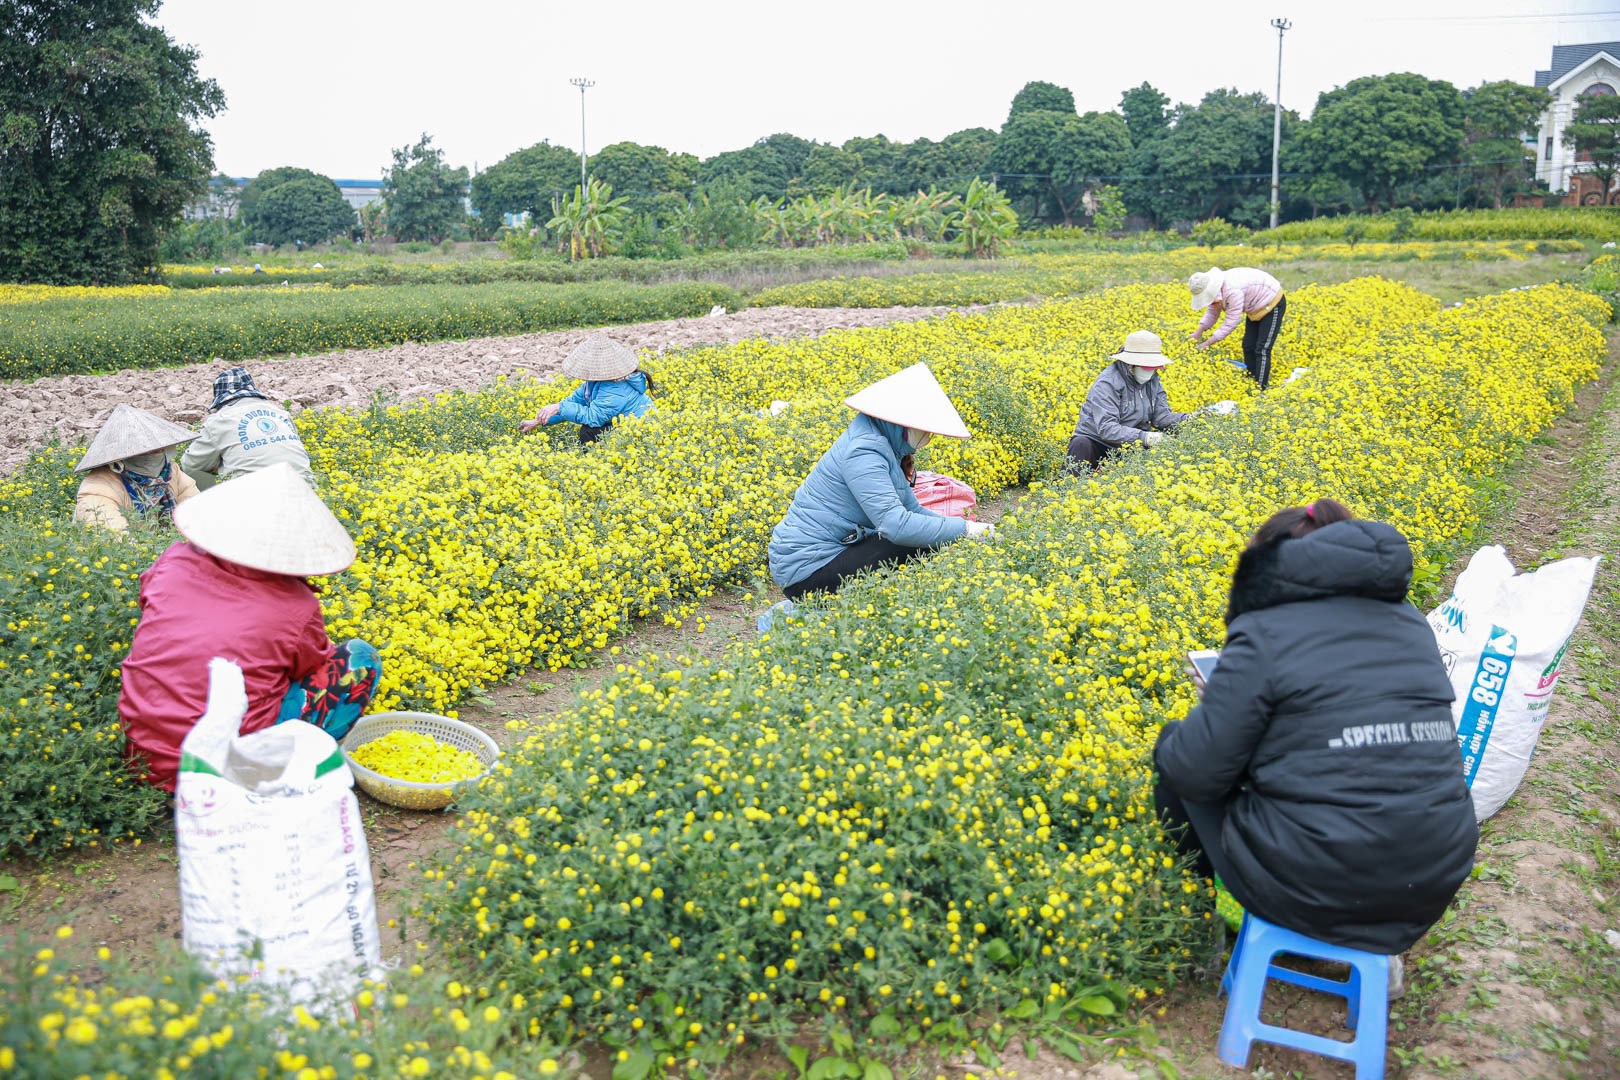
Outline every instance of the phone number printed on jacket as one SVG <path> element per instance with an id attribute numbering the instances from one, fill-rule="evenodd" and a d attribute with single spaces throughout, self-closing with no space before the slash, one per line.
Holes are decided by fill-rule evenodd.
<path id="1" fill-rule="evenodd" d="M 237 437 L 241 450 L 253 449 L 272 444 L 299 440 L 299 436 L 279 411 L 266 408 L 254 410 L 244 415 L 237 425 Z"/>

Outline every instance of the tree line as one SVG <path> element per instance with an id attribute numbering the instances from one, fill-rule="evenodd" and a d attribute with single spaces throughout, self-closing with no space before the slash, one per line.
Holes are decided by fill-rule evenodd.
<path id="1" fill-rule="evenodd" d="M 436 241 L 457 236 L 489 237 L 509 220 L 561 242 L 570 199 L 582 200 L 578 151 L 544 141 L 515 151 L 475 177 L 447 163 L 428 135 L 395 151 L 383 177 L 384 201 L 355 215 L 329 178 L 295 166 L 266 170 L 235 194 L 233 219 L 178 225 L 182 210 L 209 191 L 213 147 L 201 124 L 225 105 L 220 88 L 196 73 L 196 57 L 148 22 L 160 0 L 0 0 L 7 45 L 0 56 L 0 277 L 18 281 L 121 281 L 149 275 L 157 262 L 234 242 L 316 243 L 338 236 Z M 1079 112 L 1069 88 L 1033 81 L 1019 90 L 1000 129 L 966 128 L 937 141 L 858 137 L 834 146 L 782 132 L 707 158 L 631 142 L 610 143 L 588 158 L 589 177 L 612 196 L 623 231 L 648 239 L 672 224 L 725 245 L 732 222 L 739 237 L 760 220 L 802 214 L 804 200 L 965 195 L 976 179 L 1005 194 L 1022 223 L 1064 225 L 1112 223 L 1119 208 L 1150 228 L 1169 228 L 1213 218 L 1256 227 L 1269 216 L 1273 105 L 1263 94 L 1214 89 L 1196 103 L 1175 103 L 1147 81 L 1124 92 L 1115 110 Z M 1399 73 L 1360 78 L 1320 95 L 1308 120 L 1289 109 L 1282 116 L 1282 217 L 1290 219 L 1345 212 L 1500 205 L 1515 192 L 1533 187 L 1533 148 L 1524 142 L 1549 102 L 1547 91 L 1503 80 L 1461 91 L 1447 81 Z M 1620 167 L 1620 97 L 1584 98 L 1569 135 L 1606 180 Z"/>

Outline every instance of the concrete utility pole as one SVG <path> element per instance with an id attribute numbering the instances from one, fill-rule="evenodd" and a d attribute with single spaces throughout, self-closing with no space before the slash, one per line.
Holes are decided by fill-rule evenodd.
<path id="1" fill-rule="evenodd" d="M 1278 33 L 1277 89 L 1274 101 L 1274 129 L 1269 223 L 1271 228 L 1276 228 L 1279 222 L 1280 200 L 1280 178 L 1279 163 L 1281 112 L 1280 96 L 1281 90 L 1281 74 L 1283 35 L 1292 25 L 1287 18 L 1277 18 L 1270 21 Z"/>
<path id="2" fill-rule="evenodd" d="M 570 80 L 570 84 L 579 88 L 581 95 L 581 197 L 583 198 L 584 191 L 587 184 L 587 166 L 585 124 L 585 91 L 595 85 L 593 81 L 583 78 L 575 78 Z"/>

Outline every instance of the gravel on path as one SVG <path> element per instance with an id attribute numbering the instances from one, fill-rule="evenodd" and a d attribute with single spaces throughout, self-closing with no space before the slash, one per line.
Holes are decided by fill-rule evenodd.
<path id="1" fill-rule="evenodd" d="M 362 408 L 382 391 L 393 401 L 410 402 L 453 390 L 474 390 L 504 375 L 545 379 L 557 374 L 563 357 L 591 333 L 604 332 L 641 353 L 758 338 L 776 339 L 819 335 L 831 330 L 921 320 L 959 309 L 944 307 L 901 307 L 861 309 L 768 308 L 751 308 L 729 314 L 471 340 L 405 344 L 387 348 L 261 358 L 244 362 L 259 388 L 275 401 L 290 401 L 294 412 L 307 408 Z M 192 428 L 199 424 L 212 397 L 212 379 L 235 362 L 216 360 L 181 367 L 41 378 L 30 382 L 0 381 L 0 475 L 9 474 L 55 434 L 74 442 L 88 442 L 118 403 L 127 402 Z"/>

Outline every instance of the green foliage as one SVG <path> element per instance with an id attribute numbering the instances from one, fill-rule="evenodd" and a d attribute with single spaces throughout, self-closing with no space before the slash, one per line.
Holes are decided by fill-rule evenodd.
<path id="1" fill-rule="evenodd" d="M 1170 132 L 1151 146 L 1149 153 L 1134 163 L 1133 170 L 1149 170 L 1158 177 L 1144 194 L 1141 182 L 1132 187 L 1140 195 L 1147 194 L 1148 208 L 1159 221 L 1174 222 L 1219 217 L 1250 226 L 1263 224 L 1269 216 L 1269 180 L 1259 178 L 1270 171 L 1275 106 L 1261 93 L 1242 94 L 1224 89 L 1207 93 L 1197 106 L 1179 106 Z M 1284 112 L 1284 140 L 1289 138 L 1298 119 Z"/>
<path id="2" fill-rule="evenodd" d="M 293 178 L 264 190 L 243 213 L 244 219 L 252 229 L 254 241 L 278 246 L 291 243 L 312 244 L 324 242 L 335 236 L 348 234 L 356 225 L 356 215 L 332 180 L 325 177 Z"/>
<path id="3" fill-rule="evenodd" d="M 1442 211 L 1417 214 L 1412 220 L 1410 239 L 1420 241 L 1553 240 L 1620 241 L 1620 211 L 1597 208 L 1550 207 L 1495 210 Z M 1262 242 L 1335 242 L 1344 238 L 1347 225 L 1356 221 L 1361 227 L 1358 237 L 1373 241 L 1390 241 L 1397 219 L 1389 214 L 1354 217 L 1326 217 L 1288 223 L 1256 235 Z"/>
<path id="4" fill-rule="evenodd" d="M 1462 142 L 1464 118 L 1463 98 L 1452 84 L 1410 73 L 1362 77 L 1319 96 L 1310 124 L 1318 136 L 1322 168 L 1365 194 L 1373 211 L 1390 204 L 1396 188 L 1419 178 L 1431 164 L 1452 160 Z"/>
<path id="5" fill-rule="evenodd" d="M 0 609 L 7 613 L 0 625 L 0 775 L 0 852 L 43 853 L 71 846 L 101 846 L 144 834 L 164 806 L 160 793 L 141 782 L 120 760 L 125 740 L 118 714 L 119 668 L 134 629 L 138 575 L 175 536 L 167 526 L 140 526 L 124 536 L 63 521 L 80 478 L 70 471 L 82 449 L 44 451 L 21 476 L 0 482 Z"/>
<path id="6" fill-rule="evenodd" d="M 1494 208 L 1501 209 L 1504 188 L 1511 182 L 1527 180 L 1531 173 L 1534 150 L 1523 143 L 1523 133 L 1535 130 L 1540 117 L 1552 100 L 1545 88 L 1527 86 L 1510 81 L 1486 82 L 1464 93 L 1465 129 L 1465 155 L 1472 161 L 1490 163 L 1475 167 L 1486 176 L 1491 187 Z"/>
<path id="7" fill-rule="evenodd" d="M 1582 94 L 1573 119 L 1565 129 L 1564 139 L 1581 153 L 1589 156 L 1591 172 L 1601 180 L 1603 192 L 1607 193 L 1613 185 L 1615 176 L 1620 173 L 1620 98 L 1613 94 Z"/>
<path id="8" fill-rule="evenodd" d="M 1403 242 L 1410 238 L 1415 224 L 1415 212 L 1409 207 L 1400 207 L 1393 210 L 1387 215 L 1390 226 L 1388 240 L 1392 243 L 1398 243 Z"/>
<path id="9" fill-rule="evenodd" d="M 508 993 L 466 986 L 416 965 L 389 973 L 387 984 L 367 982 L 351 1005 L 325 1010 L 319 1020 L 263 984 L 234 985 L 217 981 L 175 943 L 159 941 L 155 957 L 139 968 L 114 955 L 92 961 L 76 956 L 84 950 L 67 926 L 49 941 L 0 937 L 0 1048 L 14 1057 L 5 1074 L 27 1080 L 74 1076 L 164 1077 L 179 1074 L 202 1080 L 233 1080 L 255 1076 L 319 1076 L 342 1080 L 392 1080 L 429 1075 L 460 1080 L 493 1076 L 570 1076 L 553 1043 L 527 1035 L 534 1010 Z"/>
<path id="10" fill-rule="evenodd" d="M 444 163 L 442 152 L 431 146 L 431 138 L 424 133 L 416 145 L 394 149 L 392 167 L 386 171 L 383 180 L 383 200 L 386 205 L 389 230 L 401 241 L 426 240 L 435 244 L 448 237 L 463 221 L 463 199 L 468 187 L 467 169 L 451 168 Z"/>
<path id="11" fill-rule="evenodd" d="M 1024 111 L 1014 116 L 1002 131 L 988 165 L 996 173 L 1023 174 L 1007 177 L 1008 194 L 1030 197 L 1036 214 L 1071 223 L 1084 192 L 1096 183 L 1095 177 L 1122 174 L 1130 159 L 1130 141 L 1124 119 L 1116 113 L 1089 112 L 1083 116 L 1052 111 Z"/>
<path id="12" fill-rule="evenodd" d="M 657 196 L 661 193 L 676 193 L 686 197 L 694 189 L 700 163 L 694 155 L 669 152 L 658 146 L 648 146 L 626 141 L 606 145 L 589 157 L 590 177 L 622 194 L 626 205 L 633 214 L 652 214 L 658 207 Z"/>
<path id="13" fill-rule="evenodd" d="M 1190 237 L 1194 242 L 1207 248 L 1212 248 L 1219 245 L 1236 243 L 1249 235 L 1249 230 L 1219 218 L 1213 218 L 1198 223 L 1191 230 Z"/>
<path id="14" fill-rule="evenodd" d="M 1104 234 L 1116 232 L 1122 228 L 1127 216 L 1127 210 L 1124 198 L 1119 188 L 1113 185 L 1104 185 L 1094 190 L 1096 208 L 1092 214 L 1092 223 L 1094 228 Z"/>
<path id="15" fill-rule="evenodd" d="M 613 198 L 612 187 L 592 178 L 583 190 L 577 184 L 572 196 L 553 200 L 553 215 L 544 225 L 567 238 L 571 260 L 597 258 L 607 253 L 609 244 L 622 228 L 629 215 L 626 198 Z"/>
<path id="16" fill-rule="evenodd" d="M 225 107 L 219 86 L 196 73 L 196 51 L 176 45 L 153 21 L 159 0 L 0 0 L 0 25 L 5 27 L 0 56 L 0 280 L 66 284 L 119 283 L 144 278 L 156 263 L 161 236 L 205 184 L 212 170 L 211 141 L 198 122 Z"/>
<path id="17" fill-rule="evenodd" d="M 1076 107 L 1072 91 L 1052 83 L 1043 81 L 1032 81 L 1025 84 L 1015 96 L 1011 104 L 1007 120 L 1008 125 L 1022 115 L 1038 112 L 1051 112 L 1069 115 L 1076 114 Z"/>
<path id="18" fill-rule="evenodd" d="M 177 292 L 166 296 L 109 298 L 79 303 L 62 299 L 0 305 L 0 379 L 197 363 L 211 357 L 232 360 L 270 354 L 384 346 L 403 342 L 491 336 L 699 315 L 717 304 L 737 306 L 736 292 L 722 285 L 691 283 L 640 286 L 606 281 L 541 288 L 514 282 L 476 286 L 446 284 L 327 290 L 303 289 L 229 289 L 217 293 Z"/>
<path id="19" fill-rule="evenodd" d="M 1145 81 L 1140 85 L 1124 92 L 1121 97 L 1120 111 L 1126 123 L 1132 147 L 1143 146 L 1168 134 L 1170 123 L 1170 98 Z"/>
<path id="20" fill-rule="evenodd" d="M 474 211 L 499 226 L 503 215 L 530 216 L 532 226 L 546 219 L 553 198 L 567 192 L 579 183 L 580 161 L 577 151 L 543 142 L 514 152 L 471 179 L 470 200 Z"/>
<path id="21" fill-rule="evenodd" d="M 993 183 L 975 179 L 970 185 L 961 207 L 951 221 L 967 254 L 976 257 L 994 257 L 1000 248 L 1017 231 L 1018 219 L 1008 199 Z"/>

